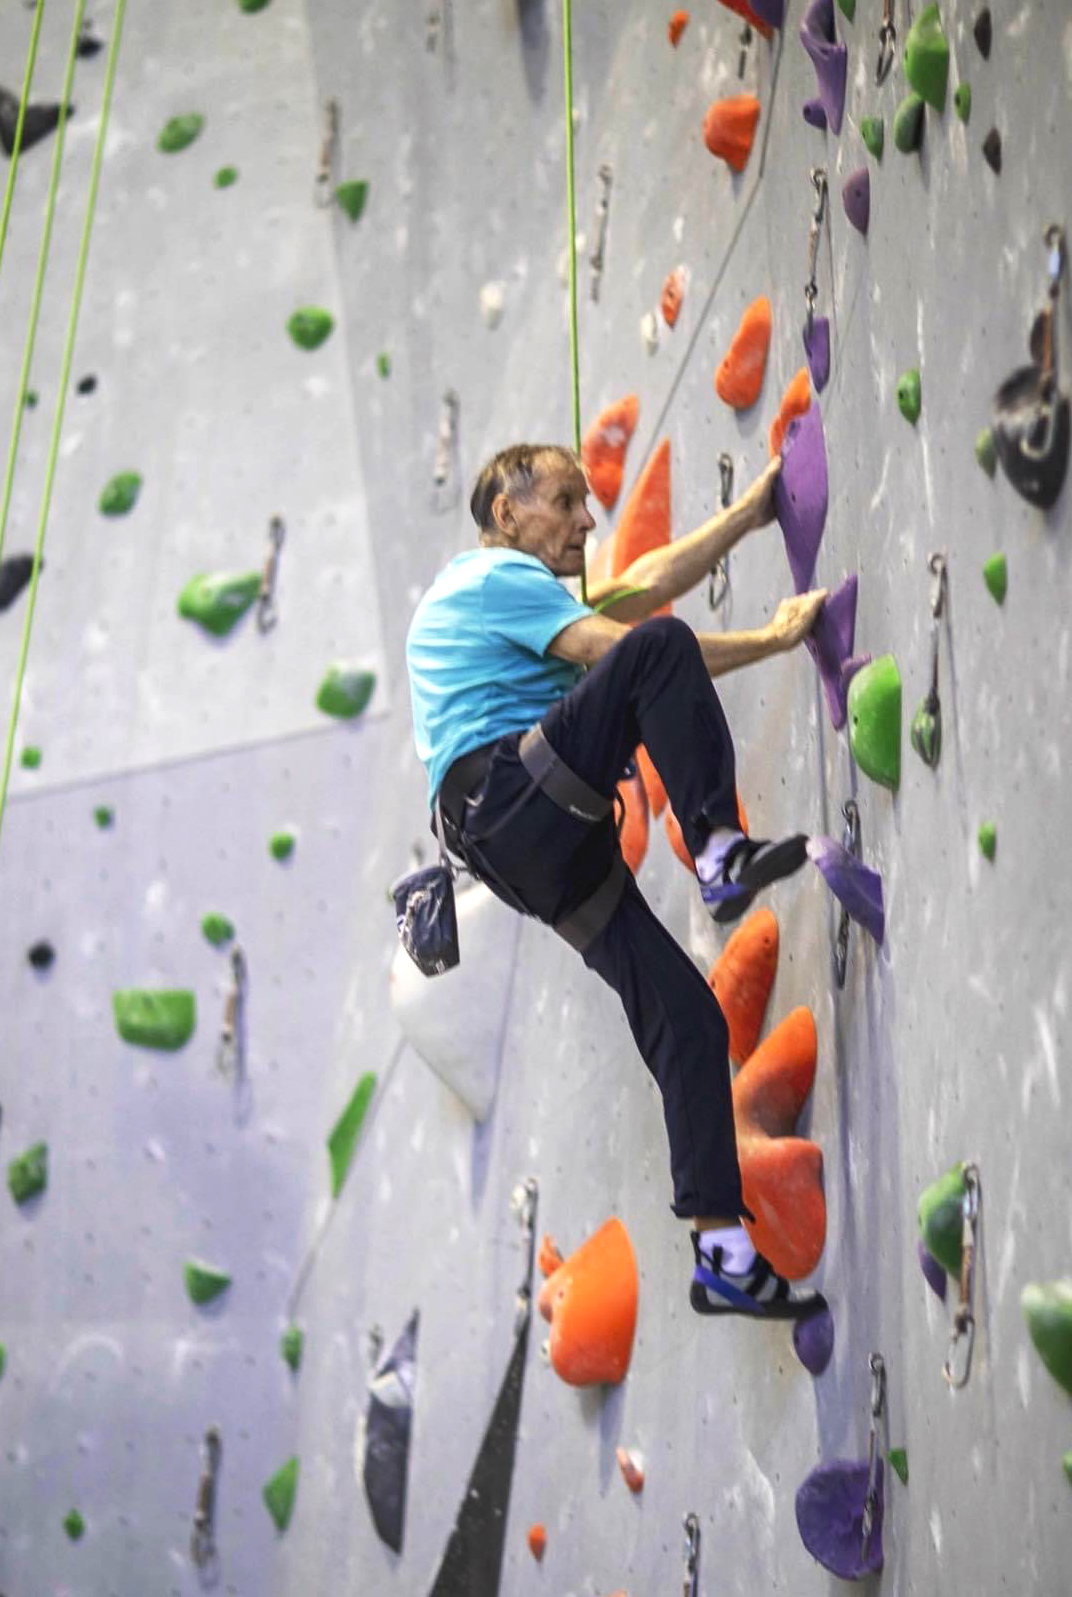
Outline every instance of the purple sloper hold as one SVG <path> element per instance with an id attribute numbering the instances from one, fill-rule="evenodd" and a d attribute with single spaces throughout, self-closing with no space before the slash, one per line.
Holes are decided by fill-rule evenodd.
<path id="1" fill-rule="evenodd" d="M 833 727 L 839 731 L 847 719 L 847 685 L 843 675 L 843 666 L 851 657 L 854 640 L 858 579 L 855 574 L 848 577 L 825 601 L 810 635 L 803 640 L 818 667 Z"/>
<path id="2" fill-rule="evenodd" d="M 882 1458 L 877 1460 L 875 1510 L 865 1558 L 862 1543 L 863 1517 L 868 1485 L 868 1463 L 849 1460 L 835 1460 L 812 1471 L 798 1489 L 795 1506 L 798 1528 L 805 1547 L 820 1564 L 842 1580 L 858 1580 L 879 1572 L 883 1566 L 882 1532 L 884 1507 Z"/>
<path id="3" fill-rule="evenodd" d="M 835 840 L 824 836 L 808 838 L 807 853 L 819 870 L 831 891 L 853 919 L 872 935 L 877 944 L 881 944 L 884 937 L 884 908 L 881 876 L 870 869 Z"/>
<path id="4" fill-rule="evenodd" d="M 802 111 L 804 120 L 810 125 L 820 130 L 825 130 L 828 125 L 826 112 L 821 99 L 815 98 L 805 102 Z"/>
<path id="5" fill-rule="evenodd" d="M 862 167 L 849 176 L 843 187 L 843 202 L 846 215 L 851 224 L 864 236 L 868 233 L 870 209 L 870 178 L 868 168 Z"/>
<path id="6" fill-rule="evenodd" d="M 813 0 L 805 13 L 800 30 L 801 41 L 814 66 L 819 94 L 831 130 L 835 135 L 840 132 L 844 111 L 847 69 L 847 48 L 837 41 L 834 19 L 834 0 Z"/>
<path id="7" fill-rule="evenodd" d="M 793 1341 L 795 1350 L 801 1363 L 813 1376 L 818 1377 L 824 1372 L 830 1362 L 834 1345 L 834 1323 L 830 1311 L 826 1308 L 801 1320 L 795 1321 L 793 1327 Z"/>
<path id="8" fill-rule="evenodd" d="M 825 524 L 828 504 L 828 484 L 825 442 L 821 414 L 816 401 L 805 412 L 791 422 L 784 439 L 782 454 L 783 465 L 774 485 L 774 508 L 783 533 L 788 561 L 797 594 L 807 591 L 810 586 Z"/>
<path id="9" fill-rule="evenodd" d="M 830 334 L 828 317 L 816 316 L 812 318 L 810 333 L 806 323 L 803 334 L 803 343 L 812 382 L 817 393 L 821 393 L 825 387 L 830 375 Z"/>
<path id="10" fill-rule="evenodd" d="M 853 657 L 843 662 L 840 669 L 842 694 L 847 698 L 848 687 L 853 677 L 867 665 L 873 661 L 870 653 Z"/>
<path id="11" fill-rule="evenodd" d="M 780 29 L 784 21 L 784 10 L 785 0 L 751 0 L 750 8 L 759 19 L 774 28 Z"/>
<path id="12" fill-rule="evenodd" d="M 921 1240 L 917 1240 L 917 1251 L 920 1267 L 928 1285 L 944 1303 L 947 1290 L 947 1278 L 945 1270 L 935 1257 L 929 1252 Z"/>

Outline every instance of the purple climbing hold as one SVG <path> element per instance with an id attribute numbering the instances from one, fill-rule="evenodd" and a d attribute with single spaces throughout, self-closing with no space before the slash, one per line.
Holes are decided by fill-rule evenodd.
<path id="1" fill-rule="evenodd" d="M 796 1517 L 802 1541 L 813 1557 L 833 1574 L 844 1580 L 859 1580 L 880 1571 L 883 1566 L 882 1534 L 884 1501 L 883 1490 L 883 1462 L 879 1458 L 876 1472 L 876 1498 L 871 1531 L 865 1552 L 863 1545 L 863 1519 L 868 1487 L 868 1463 L 849 1460 L 835 1460 L 812 1471 L 799 1488 L 796 1497 Z"/>
<path id="2" fill-rule="evenodd" d="M 832 1356 L 834 1344 L 834 1323 L 828 1307 L 793 1323 L 794 1348 L 801 1363 L 813 1376 L 818 1377 L 826 1370 Z"/>
<path id="3" fill-rule="evenodd" d="M 820 100 L 824 108 L 831 131 L 837 135 L 841 129 L 846 94 L 847 48 L 837 41 L 834 19 L 834 0 L 812 0 L 805 14 L 800 30 L 801 41 L 814 66 Z"/>
<path id="4" fill-rule="evenodd" d="M 810 587 L 825 523 L 828 504 L 828 484 L 825 442 L 821 415 L 817 402 L 813 401 L 808 410 L 792 421 L 785 435 L 782 453 L 783 464 L 774 486 L 774 507 L 782 532 L 796 593 L 802 593 Z"/>
<path id="5" fill-rule="evenodd" d="M 750 9 L 759 19 L 774 28 L 780 29 L 784 21 L 784 14 L 785 0 L 751 0 Z"/>
<path id="6" fill-rule="evenodd" d="M 824 836 L 808 838 L 807 853 L 819 870 L 831 891 L 851 917 L 861 925 L 880 945 L 884 937 L 884 901 L 881 875 L 872 870 L 835 840 Z"/>
<path id="7" fill-rule="evenodd" d="M 822 101 L 816 97 L 805 102 L 802 113 L 805 121 L 810 125 L 820 130 L 825 130 L 828 125 L 827 116 Z"/>
<path id="8" fill-rule="evenodd" d="M 947 1277 L 944 1268 L 925 1246 L 922 1240 L 917 1239 L 917 1250 L 920 1267 L 928 1285 L 943 1302 L 946 1298 L 947 1286 Z"/>
<path id="9" fill-rule="evenodd" d="M 852 174 L 846 181 L 843 188 L 843 202 L 846 215 L 850 223 L 865 237 L 869 226 L 870 204 L 870 178 L 868 168 L 862 167 Z"/>
<path id="10" fill-rule="evenodd" d="M 868 653 L 852 657 L 842 663 L 840 670 L 842 692 L 847 696 L 848 688 L 854 676 L 866 666 L 872 663 L 872 655 Z"/>
<path id="11" fill-rule="evenodd" d="M 843 667 L 852 655 L 854 640 L 858 579 L 855 574 L 846 579 L 825 601 L 811 633 L 804 641 L 818 668 L 834 730 L 840 730 L 844 726 L 847 715 L 847 684 L 843 676 Z"/>
<path id="12" fill-rule="evenodd" d="M 815 315 L 812 319 L 810 331 L 806 323 L 803 335 L 804 347 L 812 383 L 817 393 L 821 393 L 829 379 L 830 369 L 830 331 L 828 318 Z"/>

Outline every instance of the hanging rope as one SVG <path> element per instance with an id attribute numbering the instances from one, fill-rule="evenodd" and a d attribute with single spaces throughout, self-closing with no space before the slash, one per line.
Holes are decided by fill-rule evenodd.
<path id="1" fill-rule="evenodd" d="M 59 445 L 84 285 L 126 6 L 126 0 L 117 1 L 107 61 L 99 126 L 94 150 L 89 189 L 58 386 L 41 507 L 38 520 L 33 568 L 12 702 L 0 790 L 0 833 L 5 813 L 19 709 L 37 593 L 43 548 L 59 453 Z M 45 235 L 50 235 L 65 123 L 85 0 L 77 1 L 64 84 Z M 35 290 L 31 332 L 28 342 L 15 412 L 20 419 L 47 258 L 47 237 L 43 242 Z M 0 523 L 0 554 L 6 524 L 14 455 L 9 460 L 2 519 Z M 17 426 L 12 447 L 17 447 Z"/>
<path id="2" fill-rule="evenodd" d="M 44 9 L 43 0 L 35 8 L 33 25 L 16 125 L 13 148 L 11 154 L 2 214 L 0 214 L 0 264 L 3 258 L 22 142 L 24 125 L 36 61 Z"/>
<path id="3" fill-rule="evenodd" d="M 581 446 L 580 388 L 579 381 L 577 269 L 576 232 L 576 211 L 574 177 L 572 42 L 572 0 L 563 0 L 563 34 L 566 132 L 567 203 L 569 279 L 569 310 L 574 450 L 579 454 Z M 581 567 L 581 601 L 587 603 L 586 569 Z"/>

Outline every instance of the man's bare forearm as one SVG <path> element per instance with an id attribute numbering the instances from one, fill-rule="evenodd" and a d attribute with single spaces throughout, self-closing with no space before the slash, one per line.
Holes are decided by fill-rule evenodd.
<path id="1" fill-rule="evenodd" d="M 640 588 L 643 592 L 604 606 L 607 614 L 618 620 L 631 621 L 642 619 L 693 589 L 755 524 L 753 508 L 743 499 L 714 516 L 692 532 L 670 544 L 643 554 L 606 587 L 607 591 Z"/>
<path id="2" fill-rule="evenodd" d="M 767 658 L 780 651 L 782 647 L 769 626 L 753 630 L 733 633 L 697 633 L 706 669 L 712 678 Z"/>

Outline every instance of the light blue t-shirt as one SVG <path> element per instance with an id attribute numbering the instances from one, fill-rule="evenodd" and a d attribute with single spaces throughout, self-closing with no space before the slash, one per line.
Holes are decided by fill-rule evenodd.
<path id="1" fill-rule="evenodd" d="M 431 803 L 449 766 L 460 756 L 507 733 L 529 728 L 581 678 L 581 668 L 544 653 L 563 628 L 594 613 L 576 601 L 545 565 L 534 556 L 499 547 L 471 550 L 452 559 L 419 603 L 408 632 L 406 650 L 417 752 L 428 772 Z"/>

